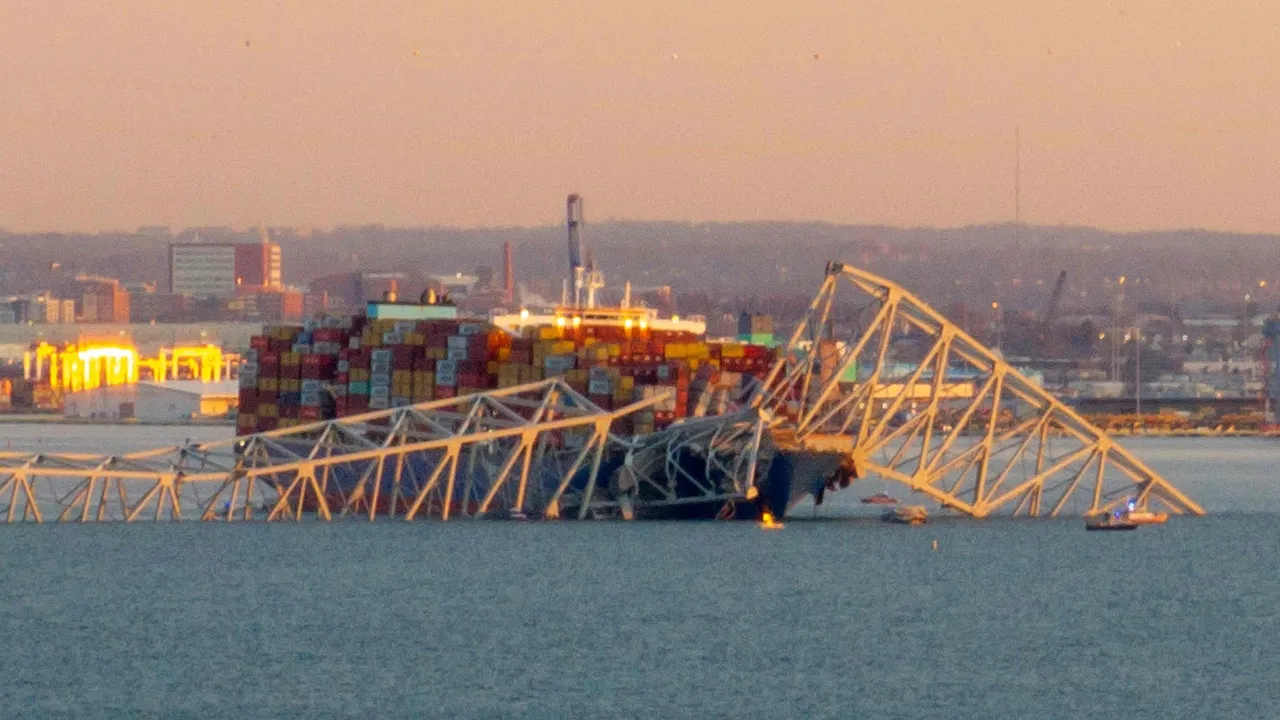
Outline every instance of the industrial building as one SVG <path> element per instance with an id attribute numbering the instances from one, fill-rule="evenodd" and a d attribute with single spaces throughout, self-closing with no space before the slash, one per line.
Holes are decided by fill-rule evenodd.
<path id="1" fill-rule="evenodd" d="M 279 290 L 283 288 L 280 245 L 264 241 L 260 243 L 174 243 L 169 246 L 170 293 L 204 297 L 229 297 L 248 290 Z"/>
<path id="2" fill-rule="evenodd" d="M 223 417 L 236 408 L 238 403 L 238 384 L 235 380 L 207 383 L 196 381 L 172 381 L 165 383 L 141 383 L 122 385 L 104 386 L 67 394 L 64 398 L 64 417 L 81 419 L 128 420 L 161 423 Z"/>

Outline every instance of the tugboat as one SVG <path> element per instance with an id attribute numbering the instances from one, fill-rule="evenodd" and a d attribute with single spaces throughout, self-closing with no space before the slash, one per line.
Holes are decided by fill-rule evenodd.
<path id="1" fill-rule="evenodd" d="M 873 495 L 861 498 L 862 504 L 887 505 L 896 505 L 899 501 L 882 490 Z"/>
<path id="2" fill-rule="evenodd" d="M 921 506 L 904 506 L 885 511 L 881 518 L 883 522 L 911 525 L 921 525 L 927 522 L 927 512 L 925 508 Z"/>
<path id="3" fill-rule="evenodd" d="M 1086 521 L 1086 530 L 1091 531 L 1125 531 L 1138 529 L 1139 525 L 1124 519 L 1124 513 L 1118 512 L 1106 514 L 1100 517 L 1093 518 Z"/>
<path id="4" fill-rule="evenodd" d="M 1168 518 L 1168 514 L 1160 512 L 1153 512 L 1144 508 L 1140 509 L 1136 507 L 1136 501 L 1130 498 L 1126 504 L 1125 510 L 1121 513 L 1126 521 L 1135 525 L 1157 525 L 1165 523 Z"/>

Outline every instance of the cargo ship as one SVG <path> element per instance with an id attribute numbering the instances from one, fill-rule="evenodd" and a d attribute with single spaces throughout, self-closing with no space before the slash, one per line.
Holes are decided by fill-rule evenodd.
<path id="1" fill-rule="evenodd" d="M 709 340 L 702 319 L 662 316 L 652 308 L 632 307 L 626 295 L 619 307 L 598 307 L 594 291 L 603 284 L 592 263 L 581 261 L 580 200 L 569 197 L 571 277 L 559 306 L 468 318 L 446 299 L 427 292 L 415 302 L 402 301 L 392 293 L 367 304 L 362 313 L 344 317 L 317 317 L 299 325 L 272 326 L 253 338 L 240 370 L 238 436 L 528 384 L 555 377 L 606 411 L 642 400 L 660 398 L 652 408 L 618 419 L 610 432 L 635 438 L 663 431 L 675 424 L 730 412 L 767 376 L 778 356 L 768 317 L 743 314 L 737 338 Z M 656 509 L 638 501 L 636 517 L 757 519 L 766 511 L 781 519 L 791 501 L 791 474 L 786 460 L 761 468 L 759 490 L 734 502 L 687 502 Z M 709 476 L 708 464 L 692 452 L 677 459 L 695 477 Z M 374 512 L 404 512 L 390 492 L 382 492 Z M 601 474 L 616 473 L 620 458 L 606 457 Z M 474 498 L 460 498 L 457 512 L 473 512 Z M 680 496 L 685 473 L 673 472 L 671 482 Z M 342 503 L 348 488 L 339 487 L 329 504 Z"/>

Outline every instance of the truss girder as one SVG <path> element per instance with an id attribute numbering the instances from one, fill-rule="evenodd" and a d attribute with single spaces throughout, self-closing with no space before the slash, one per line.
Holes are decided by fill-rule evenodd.
<path id="1" fill-rule="evenodd" d="M 8 522 L 42 522 L 46 519 L 74 522 L 199 519 L 209 521 L 332 519 L 347 517 L 419 519 L 491 515 L 495 513 L 558 516 L 562 507 L 576 506 L 585 517 L 599 480 L 603 455 L 624 455 L 631 440 L 609 433 L 617 419 L 652 407 L 665 398 L 655 397 L 606 412 L 557 378 L 535 383 L 202 444 L 190 444 L 113 456 L 81 454 L 0 452 L 0 516 Z"/>
<path id="2" fill-rule="evenodd" d="M 844 264 L 830 263 L 821 288 L 775 366 L 751 399 L 751 404 L 776 416 L 775 427 L 793 449 L 844 447 L 858 478 L 874 475 L 899 482 L 945 506 L 978 518 L 1000 513 L 1033 516 L 1106 512 L 1131 499 L 1144 507 L 1151 503 L 1174 513 L 1203 514 L 1202 508 L 1089 422 L 907 290 L 890 281 Z"/>

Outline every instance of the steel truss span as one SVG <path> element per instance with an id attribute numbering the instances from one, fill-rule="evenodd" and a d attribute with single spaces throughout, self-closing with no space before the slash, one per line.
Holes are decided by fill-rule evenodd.
<path id="1" fill-rule="evenodd" d="M 569 508 L 584 518 L 618 504 L 594 500 L 604 459 L 624 456 L 633 441 L 609 432 L 615 421 L 664 400 L 660 396 L 607 412 L 557 379 L 204 444 L 190 444 L 122 455 L 0 453 L 0 512 L 8 522 L 57 520 L 71 522 L 199 519 L 209 521 L 331 519 L 350 517 L 405 519 L 526 515 L 556 518 Z"/>
<path id="2" fill-rule="evenodd" d="M 903 288 L 855 268 L 831 262 L 817 296 L 765 380 L 723 416 L 687 419 L 657 433 L 634 437 L 617 432 L 621 420 L 667 399 L 657 396 L 608 412 L 557 379 L 225 440 L 118 455 L 0 452 L 0 516 L 8 522 L 169 520 L 248 521 L 518 517 L 679 517 L 736 516 L 738 503 L 776 508 L 872 475 L 896 481 L 947 508 L 978 518 L 999 514 L 1039 517 L 1106 512 L 1128 501 L 1199 516 L 1201 508 L 1106 435 Z"/>
<path id="3" fill-rule="evenodd" d="M 1106 513 L 1131 500 L 1138 506 L 1158 505 L 1173 513 L 1202 515 L 1202 508 L 1096 427 L 905 289 L 889 281 L 845 264 L 829 263 L 823 285 L 788 343 L 788 350 L 753 399 L 754 405 L 775 415 L 780 444 L 802 450 L 842 452 L 846 459 L 844 480 L 873 475 L 898 482 L 944 506 L 977 518 L 1000 514 L 1027 516 Z"/>

